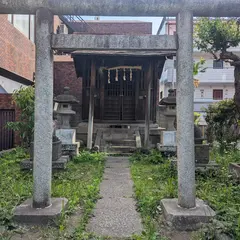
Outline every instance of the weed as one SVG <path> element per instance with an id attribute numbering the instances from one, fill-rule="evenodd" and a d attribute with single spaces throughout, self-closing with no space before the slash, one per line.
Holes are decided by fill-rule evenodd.
<path id="1" fill-rule="evenodd" d="M 79 156 L 74 158 L 74 161 L 68 163 L 66 171 L 53 173 L 52 188 L 52 197 L 64 197 L 68 199 L 68 208 L 61 216 L 57 223 L 59 228 L 50 228 L 50 227 L 38 230 L 42 233 L 43 239 L 85 239 L 83 238 L 72 238 L 66 231 L 66 223 L 70 214 L 80 207 L 82 215 L 79 218 L 79 223 L 76 231 L 79 236 L 84 235 L 85 226 L 99 196 L 99 187 L 102 177 L 104 169 L 104 155 L 100 154 L 91 154 L 83 151 Z M 0 186 L 1 190 L 0 195 L 0 226 L 5 226 L 6 230 L 15 227 L 12 223 L 12 214 L 14 207 L 22 203 L 25 199 L 30 198 L 32 194 L 33 182 L 32 173 L 21 172 L 19 164 L 21 160 L 29 157 L 24 150 L 19 148 L 5 155 L 0 158 Z M 12 234 L 9 230 L 2 233 L 0 231 L 0 239 L 6 238 Z"/>
<path id="2" fill-rule="evenodd" d="M 158 150 L 154 149 L 149 151 L 144 151 L 142 150 L 138 151 L 134 154 L 132 156 L 130 159 L 132 162 L 136 162 L 138 161 L 147 163 L 158 164 L 164 163 L 166 159 L 164 158 Z"/>

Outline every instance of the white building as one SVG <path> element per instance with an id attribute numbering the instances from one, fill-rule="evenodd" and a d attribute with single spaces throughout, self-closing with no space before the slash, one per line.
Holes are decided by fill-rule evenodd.
<path id="1" fill-rule="evenodd" d="M 216 61 L 211 54 L 200 52 L 196 49 L 194 49 L 194 61 L 197 62 L 202 58 L 203 58 L 207 61 L 203 67 L 206 67 L 206 72 L 198 74 L 198 75 L 194 77 L 200 81 L 199 86 L 195 88 L 194 97 L 194 111 L 199 112 L 204 112 L 204 108 L 205 108 L 210 104 L 225 99 L 233 98 L 235 92 L 234 85 L 234 68 L 229 64 L 222 61 Z M 161 79 L 160 80 L 160 99 L 167 96 L 170 88 L 176 89 L 176 59 L 170 60 L 170 59 L 166 61 Z M 163 19 L 164 22 L 161 25 L 159 31 L 163 34 L 171 35 L 175 34 L 176 30 L 176 23 L 175 19 L 171 18 L 172 19 Z M 240 53 L 240 48 L 236 48 L 232 51 Z"/>

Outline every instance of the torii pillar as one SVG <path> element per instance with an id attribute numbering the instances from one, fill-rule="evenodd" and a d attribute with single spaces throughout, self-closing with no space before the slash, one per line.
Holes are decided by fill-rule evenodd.
<path id="1" fill-rule="evenodd" d="M 67 199 L 63 198 L 51 198 L 52 165 L 52 147 L 53 125 L 53 52 L 51 48 L 51 38 L 53 31 L 53 14 L 47 9 L 42 8 L 36 11 L 36 73 L 35 96 L 35 113 L 34 136 L 34 152 L 33 175 L 34 181 L 33 198 L 26 201 L 15 209 L 14 216 L 15 220 L 21 223 L 42 224 L 53 224 L 56 217 L 60 216 L 61 212 L 65 207 L 67 203 Z"/>
<path id="2" fill-rule="evenodd" d="M 178 159 L 177 163 L 178 167 L 178 199 L 163 199 L 161 203 L 164 215 L 167 221 L 172 226 L 178 230 L 197 230 L 201 225 L 201 223 L 206 223 L 215 215 L 214 211 L 201 200 L 196 199 L 195 188 L 195 165 L 194 142 L 194 96 L 193 73 L 193 13 L 186 10 L 179 13 L 177 17 L 177 31 L 179 48 L 177 52 L 177 130 L 177 155 Z"/>

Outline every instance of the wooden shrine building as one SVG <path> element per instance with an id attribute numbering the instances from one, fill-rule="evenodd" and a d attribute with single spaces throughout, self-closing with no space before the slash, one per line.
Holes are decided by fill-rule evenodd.
<path id="1" fill-rule="evenodd" d="M 83 83 L 82 94 L 83 103 L 82 112 L 83 121 L 89 122 L 92 117 L 94 123 L 109 123 L 117 125 L 126 124 L 145 124 L 145 130 L 149 131 L 149 125 L 156 122 L 157 109 L 159 98 L 159 80 L 161 76 L 164 64 L 167 56 L 173 56 L 175 52 L 147 51 L 126 51 L 110 50 L 106 51 L 92 50 L 81 50 L 72 53 L 76 70 L 77 76 L 82 78 Z"/>

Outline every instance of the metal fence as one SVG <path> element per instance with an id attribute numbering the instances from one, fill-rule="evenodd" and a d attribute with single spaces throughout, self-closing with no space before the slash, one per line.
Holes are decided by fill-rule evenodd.
<path id="1" fill-rule="evenodd" d="M 6 127 L 7 122 L 11 122 L 15 121 L 15 110 L 1 110 L 0 108 L 0 151 L 10 149 L 14 147 L 14 132 Z"/>

